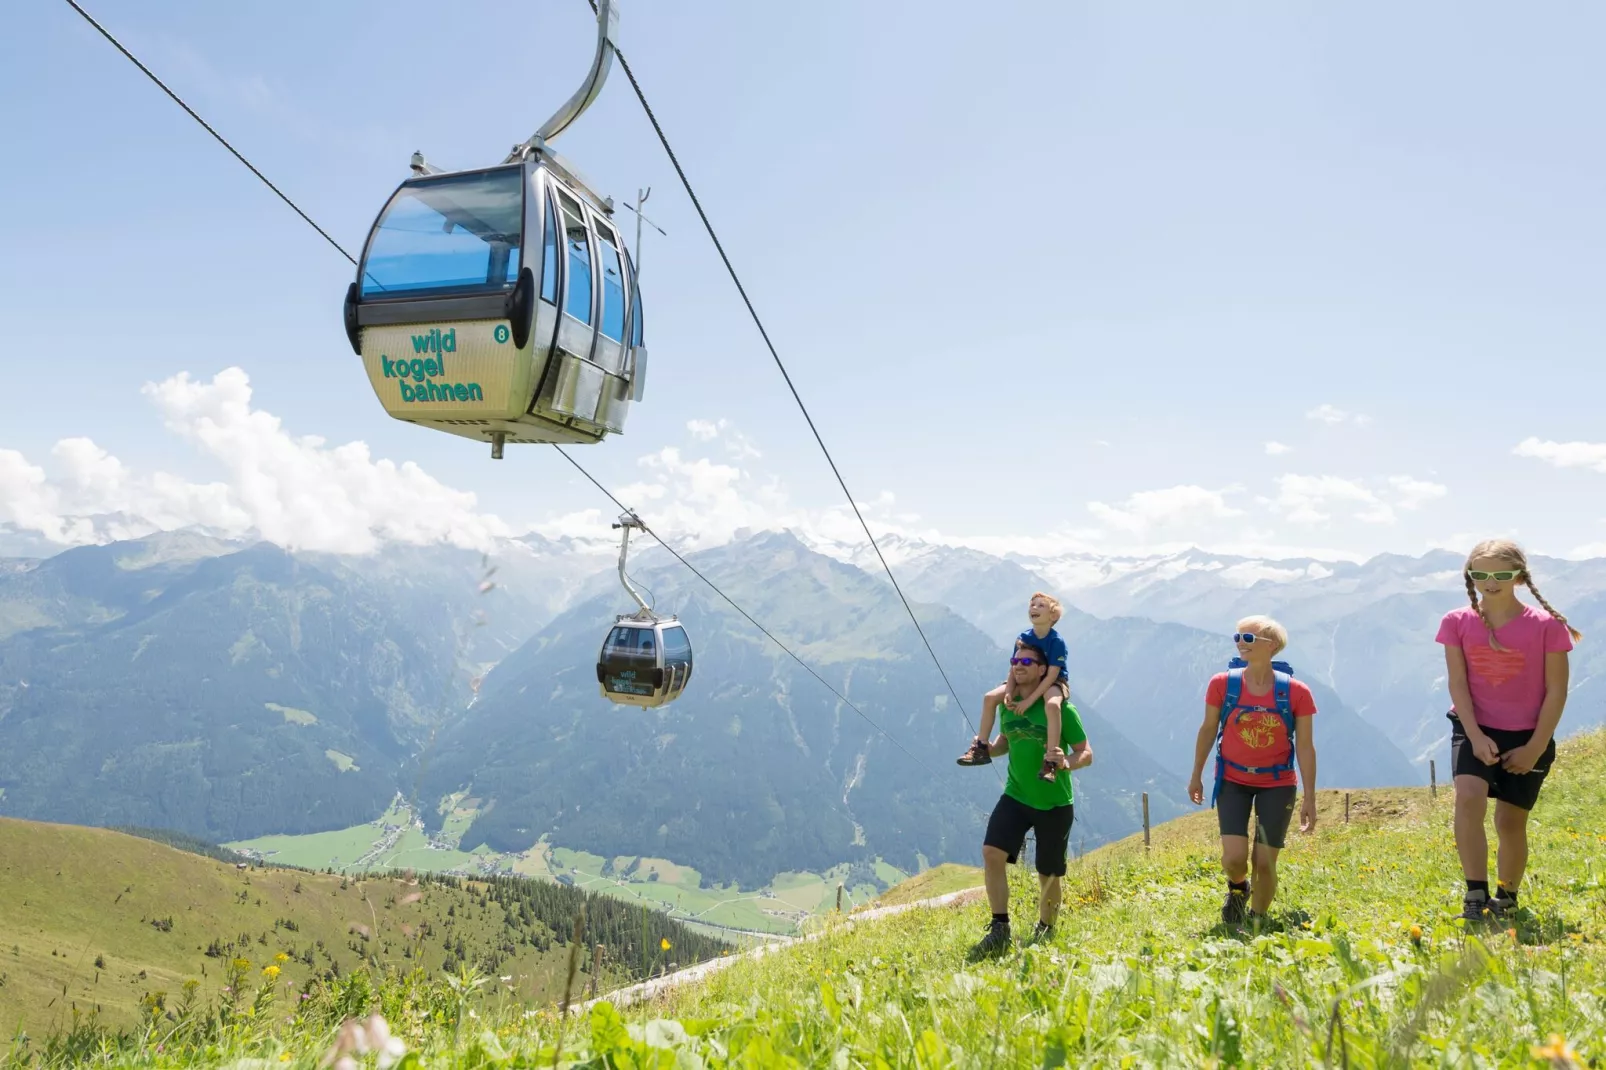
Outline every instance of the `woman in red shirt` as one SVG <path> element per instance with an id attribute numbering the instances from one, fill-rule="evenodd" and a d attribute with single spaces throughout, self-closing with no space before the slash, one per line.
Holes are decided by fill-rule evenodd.
<path id="1" fill-rule="evenodd" d="M 1196 752 L 1188 793 L 1194 803 L 1203 803 L 1202 769 L 1225 717 L 1219 760 L 1225 765 L 1216 804 L 1228 893 L 1222 909 L 1222 922 L 1230 925 L 1263 920 L 1277 889 L 1276 862 L 1294 811 L 1296 798 L 1295 757 L 1305 789 L 1301 811 L 1301 832 L 1309 832 L 1316 824 L 1315 790 L 1316 758 L 1310 718 L 1318 712 L 1310 689 L 1299 680 L 1288 678 L 1288 701 L 1295 725 L 1293 741 L 1276 706 L 1277 673 L 1271 662 L 1289 642 L 1286 630 L 1272 618 L 1256 616 L 1241 620 L 1234 638 L 1240 658 L 1246 662 L 1235 707 L 1224 711 L 1229 673 L 1215 674 L 1207 688 L 1205 715 L 1196 740 Z M 1249 884 L 1249 818 L 1252 810 L 1257 818 L 1253 890 Z"/>

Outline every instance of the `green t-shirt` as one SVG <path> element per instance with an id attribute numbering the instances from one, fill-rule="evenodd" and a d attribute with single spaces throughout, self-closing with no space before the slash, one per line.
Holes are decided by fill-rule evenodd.
<path id="1" fill-rule="evenodd" d="M 1022 713 L 1000 706 L 1000 730 L 1008 742 L 1008 771 L 1005 794 L 1032 808 L 1046 810 L 1071 804 L 1073 800 L 1072 771 L 1061 768 L 1053 784 L 1037 779 L 1046 754 L 1047 720 L 1044 700 L 1040 699 Z M 1061 747 L 1068 755 L 1075 745 L 1086 742 L 1087 738 L 1077 710 L 1071 703 L 1064 703 L 1061 713 Z"/>

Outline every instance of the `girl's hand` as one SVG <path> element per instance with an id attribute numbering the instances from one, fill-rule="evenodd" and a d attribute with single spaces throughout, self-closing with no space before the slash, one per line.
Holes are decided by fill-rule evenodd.
<path id="1" fill-rule="evenodd" d="M 1313 830 L 1317 823 L 1317 813 L 1316 800 L 1312 794 L 1307 794 L 1303 800 L 1301 808 L 1301 822 L 1300 829 L 1302 833 L 1307 833 Z"/>
<path id="2" fill-rule="evenodd" d="M 1203 798 L 1203 790 L 1200 776 L 1194 776 L 1190 781 L 1187 790 L 1188 797 L 1194 804 L 1202 804 Z"/>
<path id="3" fill-rule="evenodd" d="M 1523 775 L 1531 772 L 1538 759 L 1543 752 L 1543 748 L 1536 748 L 1532 742 L 1508 752 L 1504 755 L 1500 756 L 1502 767 L 1507 771 L 1517 775 Z"/>
<path id="4" fill-rule="evenodd" d="M 1475 756 L 1486 765 L 1493 765 L 1501 761 L 1502 757 L 1497 744 L 1489 736 L 1480 733 L 1478 737 L 1470 740 Z"/>

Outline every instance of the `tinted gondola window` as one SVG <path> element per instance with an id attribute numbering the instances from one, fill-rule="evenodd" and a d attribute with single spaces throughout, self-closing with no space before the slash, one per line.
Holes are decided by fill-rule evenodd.
<path id="1" fill-rule="evenodd" d="M 664 653 L 665 662 L 676 661 L 691 661 L 692 651 L 688 636 L 682 627 L 677 626 L 664 629 L 663 635 Z"/>
<path id="2" fill-rule="evenodd" d="M 524 184 L 522 167 L 516 166 L 469 174 L 411 179 L 398 190 L 376 224 L 364 256 L 361 287 L 365 298 L 501 291 L 515 285 L 521 266 Z"/>
<path id="3" fill-rule="evenodd" d="M 589 235 L 578 204 L 566 194 L 560 194 L 566 245 L 568 251 L 567 292 L 564 308 L 569 315 L 586 324 L 592 323 L 592 272 Z"/>
<path id="4" fill-rule="evenodd" d="M 558 229 L 553 197 L 549 195 L 546 201 L 541 292 L 542 299 L 555 306 L 558 300 Z"/>
<path id="5" fill-rule="evenodd" d="M 599 222 L 597 229 L 603 281 L 602 293 L 603 303 L 601 322 L 601 333 L 611 339 L 623 342 L 624 336 L 626 311 L 624 283 L 616 236 Z"/>
<path id="6" fill-rule="evenodd" d="M 642 628 L 618 626 L 613 629 L 604 645 L 603 657 L 656 658 L 654 631 L 650 628 Z"/>

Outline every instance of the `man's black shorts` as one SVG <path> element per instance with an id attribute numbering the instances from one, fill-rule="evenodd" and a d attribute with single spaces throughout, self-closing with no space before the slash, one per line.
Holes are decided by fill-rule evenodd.
<path id="1" fill-rule="evenodd" d="M 1529 773 L 1518 775 L 1505 770 L 1502 764 L 1486 765 L 1475 753 L 1460 721 L 1452 711 L 1449 716 L 1453 723 L 1451 741 L 1453 776 L 1473 775 L 1488 782 L 1488 796 L 1525 810 L 1531 810 L 1537 801 L 1543 783 L 1553 763 L 1556 750 L 1553 737 Z M 1483 727 L 1482 731 L 1496 743 L 1501 755 L 1529 743 L 1534 730 L 1507 730 Z"/>
<path id="2" fill-rule="evenodd" d="M 1288 828 L 1295 808 L 1296 786 L 1292 784 L 1272 787 L 1250 787 L 1230 781 L 1223 781 L 1217 800 L 1219 834 L 1247 837 L 1252 808 L 1257 819 L 1256 841 L 1276 849 L 1284 848 Z"/>
<path id="3" fill-rule="evenodd" d="M 1043 876 L 1062 876 L 1066 873 L 1068 837 L 1074 820 L 1074 805 L 1070 804 L 1046 810 L 1033 808 L 1005 794 L 1000 799 L 991 814 L 984 838 L 984 844 L 1007 852 L 1009 864 L 1016 863 L 1028 830 L 1036 829 L 1036 870 Z"/>

